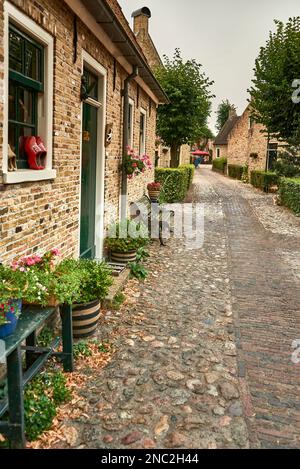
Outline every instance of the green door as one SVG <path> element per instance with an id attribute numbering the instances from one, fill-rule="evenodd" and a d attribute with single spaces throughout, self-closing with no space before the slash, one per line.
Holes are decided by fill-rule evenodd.
<path id="1" fill-rule="evenodd" d="M 95 223 L 96 201 L 96 170 L 97 148 L 97 118 L 98 108 L 85 103 L 83 105 L 83 118 L 82 141 L 81 186 L 81 213 L 80 236 L 80 256 L 84 258 L 95 258 Z"/>

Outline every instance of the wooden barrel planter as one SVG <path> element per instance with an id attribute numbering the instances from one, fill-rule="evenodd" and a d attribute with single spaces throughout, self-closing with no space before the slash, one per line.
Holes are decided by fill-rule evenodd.
<path id="1" fill-rule="evenodd" d="M 129 262 L 134 262 L 136 259 L 137 254 L 136 251 L 122 252 L 111 251 L 111 260 L 114 262 L 119 263 L 123 263 L 125 264 Z"/>
<path id="2" fill-rule="evenodd" d="M 148 189 L 148 191 L 149 197 L 152 202 L 157 202 L 159 198 L 160 194 L 160 190 Z"/>
<path id="3" fill-rule="evenodd" d="M 101 313 L 100 308 L 100 300 L 96 300 L 91 302 L 82 304 L 73 304 L 72 309 L 73 335 L 76 338 L 83 338 L 88 337 L 94 333 L 97 327 L 98 321 L 100 317 Z"/>

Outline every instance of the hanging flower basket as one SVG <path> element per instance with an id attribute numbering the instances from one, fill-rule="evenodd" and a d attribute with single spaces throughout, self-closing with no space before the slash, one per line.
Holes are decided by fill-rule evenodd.
<path id="1" fill-rule="evenodd" d="M 148 155 L 142 155 L 144 156 L 137 155 L 135 154 L 133 149 L 129 147 L 127 147 L 127 153 L 124 164 L 125 168 L 125 171 L 127 175 L 128 179 L 132 179 L 134 177 L 144 173 L 148 170 L 152 170 L 152 164 L 150 159 Z"/>

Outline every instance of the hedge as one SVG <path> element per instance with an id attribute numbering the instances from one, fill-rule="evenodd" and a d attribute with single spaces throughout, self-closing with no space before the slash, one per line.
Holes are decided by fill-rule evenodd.
<path id="1" fill-rule="evenodd" d="M 300 178 L 281 178 L 280 183 L 280 189 L 279 191 L 281 204 L 286 206 L 291 209 L 295 213 L 300 215 Z"/>
<path id="2" fill-rule="evenodd" d="M 271 186 L 274 186 L 279 185 L 280 178 L 276 173 L 272 172 L 261 171 L 255 170 L 257 171 L 251 171 L 250 181 L 253 186 L 260 189 L 265 190 L 263 191 L 268 192 Z"/>
<path id="3" fill-rule="evenodd" d="M 183 201 L 185 198 L 193 180 L 195 170 L 194 165 L 183 165 L 176 168 L 161 168 L 159 167 L 155 169 L 155 182 L 158 182 L 162 184 L 163 188 L 161 192 L 161 197 L 162 201 L 169 203 Z"/>
<path id="4" fill-rule="evenodd" d="M 181 165 L 180 168 L 185 168 L 188 172 L 187 190 L 189 190 L 190 187 L 193 181 L 194 176 L 195 172 L 195 168 L 194 164 L 187 164 L 185 165 Z"/>
<path id="5" fill-rule="evenodd" d="M 223 173 L 227 172 L 226 171 L 227 163 L 227 158 L 225 157 L 220 157 L 222 158 L 217 158 L 213 160 L 213 170 L 222 172 Z"/>
<path id="6" fill-rule="evenodd" d="M 244 166 L 235 164 L 229 164 L 228 167 L 228 175 L 233 178 L 240 180 L 242 179 L 243 174 L 244 170 Z"/>

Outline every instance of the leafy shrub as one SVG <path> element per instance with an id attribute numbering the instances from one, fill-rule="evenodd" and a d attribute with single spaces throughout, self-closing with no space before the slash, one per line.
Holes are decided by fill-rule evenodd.
<path id="1" fill-rule="evenodd" d="M 145 280 L 148 275 L 149 272 L 148 271 L 143 265 L 141 262 L 133 262 L 128 265 L 130 269 L 131 276 L 136 278 L 139 280 Z"/>
<path id="2" fill-rule="evenodd" d="M 249 182 L 249 166 L 247 163 L 244 167 L 243 165 L 243 171 L 242 175 L 241 180 L 243 183 L 248 184 Z"/>
<path id="3" fill-rule="evenodd" d="M 288 178 L 292 178 L 300 175 L 300 158 L 298 149 L 292 147 L 288 147 L 285 151 L 279 153 L 276 161 L 274 167 L 275 172 L 280 175 Z"/>
<path id="4" fill-rule="evenodd" d="M 250 180 L 251 184 L 255 187 L 265 191 L 266 192 L 268 192 L 270 187 L 273 186 L 279 185 L 280 177 L 274 172 L 270 172 L 255 170 L 257 171 L 251 171 L 251 175 Z"/>
<path id="5" fill-rule="evenodd" d="M 109 288 L 112 284 L 112 272 L 109 266 L 104 262 L 100 262 L 96 260 L 86 259 L 64 259 L 58 267 L 56 271 L 58 276 L 60 274 L 64 277 L 69 273 L 70 276 L 76 273 L 80 279 L 80 284 L 77 290 L 73 292 L 72 303 L 87 303 L 94 300 L 100 300 L 106 297 Z"/>
<path id="6" fill-rule="evenodd" d="M 227 158 L 225 157 L 220 157 L 222 158 L 218 158 L 214 159 L 212 164 L 213 166 L 213 170 L 218 171 L 224 173 L 226 172 L 227 162 Z"/>
<path id="7" fill-rule="evenodd" d="M 281 204 L 285 205 L 292 210 L 297 214 L 300 215 L 300 178 L 294 178 L 296 179 L 288 178 L 282 178 L 280 182 L 280 192 L 279 190 Z"/>
<path id="8" fill-rule="evenodd" d="M 228 167 L 228 175 L 233 178 L 240 180 L 242 179 L 243 174 L 244 170 L 244 166 L 240 165 L 233 164 L 229 164 Z"/>
<path id="9" fill-rule="evenodd" d="M 162 187 L 160 201 L 170 203 L 176 202 L 183 201 L 188 191 L 193 179 L 195 170 L 194 165 L 183 165 L 176 168 L 155 168 L 155 181 L 161 183 Z"/>
<path id="10" fill-rule="evenodd" d="M 51 427 L 53 420 L 56 415 L 56 408 L 61 404 L 68 401 L 71 396 L 70 392 L 66 385 L 66 377 L 60 372 L 53 372 L 49 373 L 42 373 L 26 386 L 24 395 L 25 430 L 28 441 L 35 441 L 42 433 Z"/>
<path id="11" fill-rule="evenodd" d="M 137 250 L 142 247 L 146 246 L 149 242 L 149 235 L 147 227 L 141 222 L 136 222 L 133 220 L 124 220 L 115 224 L 114 224 L 109 227 L 108 236 L 106 239 L 106 246 L 111 250 L 117 252 L 124 253 Z"/>
<path id="12" fill-rule="evenodd" d="M 40 333 L 37 338 L 38 346 L 43 347 L 49 347 L 54 338 L 54 334 L 53 330 L 46 326 L 45 326 Z"/>
<path id="13" fill-rule="evenodd" d="M 187 173 L 188 171 L 187 184 L 187 191 L 188 191 L 193 181 L 195 172 L 195 168 L 194 164 L 185 164 L 187 165 L 182 165 L 178 168 L 186 169 Z"/>
<path id="14" fill-rule="evenodd" d="M 126 298 L 126 297 L 123 293 L 119 293 L 113 298 L 112 305 L 113 306 L 111 306 L 113 310 L 118 311 L 123 303 L 125 302 Z"/>
<path id="15" fill-rule="evenodd" d="M 75 359 L 86 357 L 88 357 L 92 355 L 92 351 L 89 345 L 89 342 L 85 340 L 80 340 L 80 341 L 75 343 L 73 346 L 73 354 Z"/>

